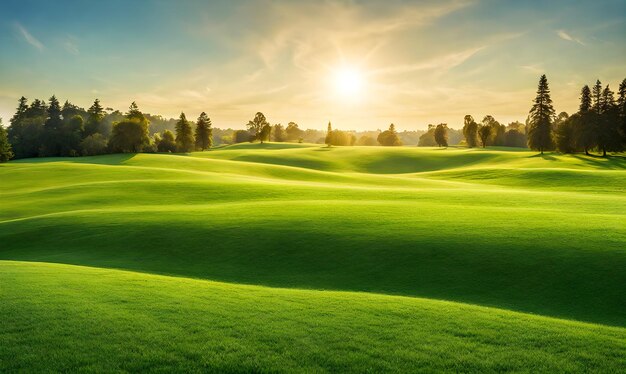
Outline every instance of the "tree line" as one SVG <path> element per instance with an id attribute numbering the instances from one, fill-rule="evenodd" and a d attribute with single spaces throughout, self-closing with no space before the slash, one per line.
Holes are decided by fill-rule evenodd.
<path id="1" fill-rule="evenodd" d="M 592 89 L 587 84 L 581 88 L 579 111 L 570 116 L 565 111 L 556 115 L 551 97 L 547 78 L 545 74 L 540 77 L 537 92 L 525 126 L 514 126 L 507 130 L 490 116 L 486 116 L 480 125 L 469 115 L 465 116 L 463 131 L 467 145 L 471 147 L 493 145 L 508 145 L 526 142 L 529 148 L 540 152 L 557 150 L 562 153 L 574 153 L 583 152 L 588 155 L 593 151 L 601 152 L 604 157 L 609 152 L 620 152 L 626 148 L 626 78 L 619 86 L 617 99 L 608 84 L 604 88 L 598 79 Z"/>
<path id="2" fill-rule="evenodd" d="M 134 101 L 125 114 L 110 108 L 104 109 L 97 98 L 87 111 L 67 101 L 62 106 L 54 94 L 47 103 L 36 98 L 30 105 L 25 97 L 19 98 L 16 112 L 5 130 L 0 119 L 0 163 L 13 158 L 94 155 L 110 153 L 145 152 L 187 152 L 210 149 L 214 143 L 214 131 L 218 132 L 220 143 L 235 143 L 259 141 L 324 143 L 330 146 L 399 146 L 405 144 L 446 147 L 450 144 L 459 144 L 474 147 L 500 146 L 527 147 L 540 152 L 556 150 L 563 153 L 570 153 L 599 151 L 604 157 L 609 152 L 621 152 L 626 146 L 626 79 L 621 82 L 617 94 L 598 80 L 592 88 L 586 85 L 581 89 L 579 110 L 570 116 L 565 112 L 555 113 L 546 76 L 542 75 L 539 81 L 537 93 L 525 124 L 515 121 L 505 126 L 490 115 L 486 115 L 479 124 L 470 114 L 464 117 L 462 130 L 451 129 L 444 123 L 428 126 L 427 130 L 397 132 L 393 123 L 384 131 L 357 132 L 334 129 L 329 121 L 326 132 L 300 129 L 296 123 L 290 121 L 286 127 L 279 124 L 271 125 L 263 113 L 259 112 L 246 124 L 246 130 L 214 129 L 207 114 L 203 111 L 195 122 L 187 119 L 183 112 L 177 120 L 142 113 Z"/>

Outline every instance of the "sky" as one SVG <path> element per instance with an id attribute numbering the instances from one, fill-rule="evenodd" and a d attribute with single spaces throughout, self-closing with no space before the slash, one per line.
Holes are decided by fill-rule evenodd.
<path id="1" fill-rule="evenodd" d="M 489 113 L 502 123 L 526 119 L 540 74 L 547 73 L 556 111 L 576 112 L 580 88 L 599 79 L 615 89 L 626 76 L 626 0 L 563 1 L 451 0 L 427 1 L 218 1 L 116 1 L 53 1 L 1 0 L 0 5 L 0 116 L 6 126 L 16 108 L 18 97 L 48 99 L 52 94 L 86 108 L 98 97 L 104 106 L 125 111 L 133 100 L 143 112 L 177 118 L 182 110 L 191 119 L 206 111 L 217 128 L 241 128 L 261 110 L 272 124 L 295 122 L 302 128 L 324 129 L 330 120 L 335 128 L 350 130 L 376 130 L 394 123 L 399 130 L 425 129 L 428 124 L 447 123 L 450 127 L 461 128 L 464 114 L 480 119 Z"/>

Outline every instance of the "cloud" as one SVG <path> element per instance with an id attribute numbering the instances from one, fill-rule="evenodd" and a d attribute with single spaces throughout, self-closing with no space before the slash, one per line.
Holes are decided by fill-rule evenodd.
<path id="1" fill-rule="evenodd" d="M 561 39 L 568 41 L 574 42 L 584 46 L 586 44 L 579 39 L 572 36 L 565 31 L 563 30 L 559 30 L 558 29 L 557 34 Z"/>
<path id="2" fill-rule="evenodd" d="M 524 65 L 518 66 L 521 68 L 530 72 L 534 74 L 542 74 L 546 71 L 545 70 L 540 64 L 532 64 L 528 65 Z"/>
<path id="3" fill-rule="evenodd" d="M 43 44 L 37 39 L 24 27 L 20 24 L 21 23 L 15 22 L 15 27 L 27 43 L 34 47 L 40 51 L 41 51 L 45 48 Z"/>
<path id="4" fill-rule="evenodd" d="M 79 47 L 76 38 L 72 36 L 68 36 L 66 40 L 63 42 L 63 46 L 68 53 L 75 55 L 79 55 L 80 53 Z"/>

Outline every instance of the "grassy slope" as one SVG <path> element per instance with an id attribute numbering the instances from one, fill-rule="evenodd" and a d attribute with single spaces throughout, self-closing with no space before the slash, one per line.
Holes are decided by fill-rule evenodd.
<path id="1" fill-rule="evenodd" d="M 556 156 L 536 157 L 530 152 L 455 149 L 443 150 L 407 148 L 325 148 L 293 145 L 282 149 L 273 144 L 264 147 L 245 145 L 185 156 L 149 155 L 115 155 L 90 158 L 50 160 L 27 160 L 0 166 L 3 184 L 0 232 L 0 259 L 44 261 L 110 267 L 270 286 L 367 291 L 454 300 L 580 320 L 624 326 L 626 305 L 621 285 L 626 284 L 626 225 L 622 158 L 603 159 Z M 278 163 L 302 164 L 302 169 Z M 539 171 L 529 182 L 528 172 Z M 455 178 L 442 179 L 446 172 Z"/>
<path id="2" fill-rule="evenodd" d="M 475 371 L 615 372 L 626 366 L 626 329 L 571 322 L 449 302 L 359 293 L 307 291 L 245 286 L 100 269 L 36 263 L 0 262 L 0 312 L 3 322 L 0 327 L 0 371 L 135 371 L 164 370 L 180 372 L 197 371 L 355 371 Z"/>
<path id="3" fill-rule="evenodd" d="M 533 369 L 615 367 L 624 347 L 614 342 L 624 334 L 626 302 L 622 292 L 626 279 L 626 228 L 624 180 L 626 166 L 622 157 L 607 159 L 533 154 L 506 150 L 345 148 L 273 144 L 237 146 L 190 155 L 113 155 L 87 158 L 26 160 L 0 165 L 0 260 L 40 261 L 114 268 L 276 287 L 361 291 L 452 300 L 622 327 L 612 329 L 455 304 L 372 295 L 254 288 L 93 269 L 0 262 L 10 280 L 0 282 L 0 305 L 0 319 L 14 321 L 1 330 L 0 340 L 18 342 L 0 353 L 15 368 L 34 368 L 54 362 L 53 367 L 111 369 L 122 356 L 129 361 L 123 369 L 154 368 L 158 363 L 183 370 L 191 358 L 212 369 L 293 368 L 301 365 L 310 369 L 406 369 L 412 361 L 431 369 L 512 369 L 533 358 Z M 292 295 L 312 313 L 300 309 L 284 311 L 278 326 L 253 308 L 289 305 Z M 202 312 L 225 303 L 235 289 L 244 300 L 237 307 L 205 319 Z M 98 344 L 113 358 L 99 366 L 91 366 L 100 353 L 91 351 Z M 38 363 L 39 353 L 27 354 L 20 349 L 51 352 L 48 360 Z M 216 321 L 235 328 L 231 334 L 211 326 Z M 120 349 L 114 344 L 128 340 L 138 349 Z M 149 292 L 143 297 L 137 286 L 150 284 Z M 95 326 L 87 325 L 96 310 L 99 314 Z M 156 322 L 162 334 L 148 329 Z M 120 308 L 119 322 L 110 318 Z M 336 317 L 320 322 L 317 315 Z M 359 336 L 353 345 L 345 338 Z M 200 332 L 187 334 L 197 324 Z M 74 359 L 72 352 L 86 346 Z M 362 313 L 352 321 L 354 309 Z M 58 348 L 53 342 L 65 336 Z M 102 334 L 108 326 L 113 335 Z"/>

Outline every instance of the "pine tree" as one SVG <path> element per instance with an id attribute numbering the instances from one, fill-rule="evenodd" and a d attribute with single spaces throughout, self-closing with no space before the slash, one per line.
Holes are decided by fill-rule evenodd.
<path id="1" fill-rule="evenodd" d="M 198 118 L 195 131 L 195 136 L 196 148 L 204 151 L 212 147 L 212 134 L 211 121 L 205 112 L 202 112 Z"/>
<path id="2" fill-rule="evenodd" d="M 9 141 L 7 132 L 2 125 L 2 120 L 0 117 L 0 163 L 6 162 L 12 158 L 13 154 L 10 142 Z"/>
<path id="3" fill-rule="evenodd" d="M 19 100 L 18 102 L 18 106 L 14 115 L 11 119 L 10 122 L 11 125 L 15 125 L 17 126 L 19 124 L 20 120 L 24 118 L 28 109 L 27 100 L 23 95 Z"/>
<path id="4" fill-rule="evenodd" d="M 542 155 L 547 150 L 553 149 L 552 128 L 552 123 L 555 113 L 550 96 L 550 91 L 545 73 L 540 78 L 536 97 L 534 101 L 534 105 L 530 111 L 530 117 L 528 137 L 528 144 L 531 149 L 540 151 Z"/>
<path id="5" fill-rule="evenodd" d="M 88 118 L 85 127 L 85 136 L 91 135 L 97 132 L 105 115 L 105 111 L 101 105 L 99 99 L 95 99 L 93 104 L 88 110 Z"/>
<path id="6" fill-rule="evenodd" d="M 54 95 L 49 100 L 49 104 L 47 108 L 47 117 L 44 126 L 44 131 L 43 146 L 40 152 L 39 156 L 59 156 L 60 152 L 61 144 L 63 141 L 61 133 L 61 129 L 63 124 L 61 107 L 59 102 Z"/>
<path id="7" fill-rule="evenodd" d="M 592 97 L 592 109 L 598 114 L 602 113 L 601 112 L 602 90 L 602 85 L 600 81 L 601 80 L 597 80 L 595 85 L 593 86 Z"/>
<path id="8" fill-rule="evenodd" d="M 593 106 L 590 87 L 586 85 L 581 90 L 580 103 L 578 115 L 573 122 L 574 131 L 575 146 L 583 149 L 586 155 L 589 155 L 589 150 L 596 146 L 596 135 L 594 114 L 592 111 Z"/>
<path id="9" fill-rule="evenodd" d="M 332 147 L 332 126 L 330 121 L 329 121 L 327 129 L 327 133 L 325 139 L 325 144 L 330 147 L 331 145 Z"/>
<path id="10" fill-rule="evenodd" d="M 139 111 L 138 106 L 134 100 L 129 107 L 129 111 L 127 112 L 126 117 L 129 119 L 137 119 L 141 120 L 146 119 L 141 111 Z"/>
<path id="11" fill-rule="evenodd" d="M 62 123 L 61 114 L 61 110 L 60 103 L 54 95 L 49 99 L 49 105 L 47 109 L 47 119 L 45 123 L 46 129 L 51 130 L 57 130 L 61 127 Z"/>
<path id="12" fill-rule="evenodd" d="M 618 94 L 618 109 L 621 122 L 621 130 L 623 143 L 626 147 L 626 78 L 620 84 Z"/>
<path id="13" fill-rule="evenodd" d="M 607 152 L 616 152 L 622 150 L 622 143 L 620 134 L 619 109 L 614 98 L 614 94 L 607 85 L 602 92 L 600 103 L 600 111 L 597 130 L 597 141 L 598 147 L 602 152 L 604 157 L 606 157 Z"/>
<path id="14" fill-rule="evenodd" d="M 185 114 L 181 112 L 179 120 L 175 125 L 176 135 L 176 143 L 178 152 L 189 152 L 193 151 L 194 147 L 194 141 L 192 129 L 190 124 L 186 118 Z"/>

